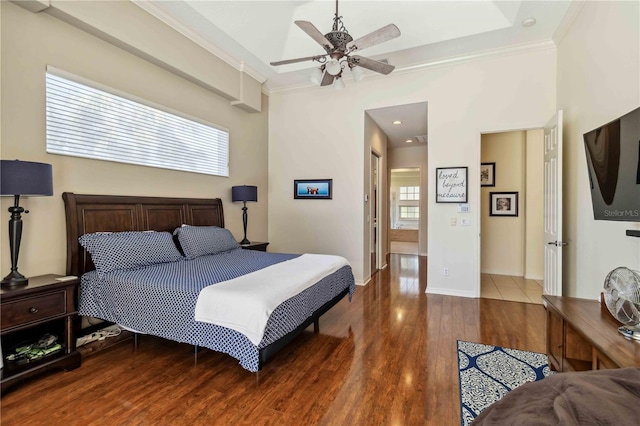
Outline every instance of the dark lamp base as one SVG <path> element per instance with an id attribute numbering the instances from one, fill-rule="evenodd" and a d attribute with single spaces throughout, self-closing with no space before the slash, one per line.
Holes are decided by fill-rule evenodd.
<path id="1" fill-rule="evenodd" d="M 13 271 L 5 277 L 1 282 L 1 287 L 17 287 L 24 286 L 28 285 L 28 278 L 25 277 L 17 271 Z"/>
<path id="2" fill-rule="evenodd" d="M 247 238 L 244 238 L 240 243 L 240 245 L 247 245 L 251 243 Z"/>

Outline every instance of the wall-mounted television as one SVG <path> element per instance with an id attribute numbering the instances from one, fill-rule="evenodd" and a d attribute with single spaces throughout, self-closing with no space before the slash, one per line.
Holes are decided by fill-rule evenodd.
<path id="1" fill-rule="evenodd" d="M 640 222 L 640 107 L 621 117 L 584 134 L 584 140 L 591 191 L 592 206 L 595 220 L 624 221 Z"/>

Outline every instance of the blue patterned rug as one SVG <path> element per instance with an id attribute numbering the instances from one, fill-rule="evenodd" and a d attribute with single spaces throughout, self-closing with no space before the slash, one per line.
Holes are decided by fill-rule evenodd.
<path id="1" fill-rule="evenodd" d="M 462 426 L 468 426 L 482 410 L 501 398 L 511 390 L 527 382 L 540 380 L 553 373 L 549 368 L 547 356 L 544 354 L 462 341 L 457 341 Z"/>

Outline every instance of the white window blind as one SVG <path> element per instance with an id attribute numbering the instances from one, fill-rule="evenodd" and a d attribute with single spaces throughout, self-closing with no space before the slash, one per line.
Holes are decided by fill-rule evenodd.
<path id="1" fill-rule="evenodd" d="M 132 96 L 122 97 L 67 78 L 65 73 L 48 67 L 46 77 L 46 144 L 48 153 L 112 161 L 229 177 L 229 132 L 225 129 L 192 119 L 134 100 Z"/>

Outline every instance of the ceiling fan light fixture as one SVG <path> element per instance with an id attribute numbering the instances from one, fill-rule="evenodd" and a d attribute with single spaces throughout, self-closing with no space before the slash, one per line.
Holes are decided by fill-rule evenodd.
<path id="1" fill-rule="evenodd" d="M 353 78 L 354 81 L 360 81 L 364 78 L 365 74 L 364 70 L 360 67 L 356 66 L 352 66 L 351 69 L 351 74 Z"/>
<path id="2" fill-rule="evenodd" d="M 342 69 L 341 65 L 337 60 L 333 59 L 329 61 L 325 64 L 326 73 L 327 72 L 334 76 L 339 75 Z"/>
<path id="3" fill-rule="evenodd" d="M 339 88 L 345 85 L 343 81 L 338 82 L 343 73 L 343 69 L 350 68 L 354 82 L 363 79 L 366 70 L 370 70 L 386 76 L 396 68 L 385 60 L 380 61 L 361 56 L 354 53 L 366 48 L 377 45 L 400 36 L 400 31 L 396 25 L 389 24 L 370 33 L 355 39 L 351 36 L 346 28 L 338 11 L 338 0 L 335 0 L 335 14 L 333 20 L 332 30 L 324 35 L 311 22 L 300 20 L 293 21 L 296 25 L 324 49 L 326 53 L 317 55 L 279 61 L 269 62 L 273 66 L 278 66 L 311 60 L 323 64 L 320 70 L 324 73 L 320 79 L 317 70 L 309 77 L 312 82 L 324 87 L 333 84 Z"/>
<path id="4" fill-rule="evenodd" d="M 316 85 L 320 85 L 321 82 L 323 77 L 323 70 L 320 68 L 315 68 L 312 72 L 310 76 L 310 81 Z"/>
<path id="5" fill-rule="evenodd" d="M 341 90 L 345 88 L 345 85 L 343 79 L 340 77 L 336 77 L 333 84 L 334 89 L 339 90 Z"/>

